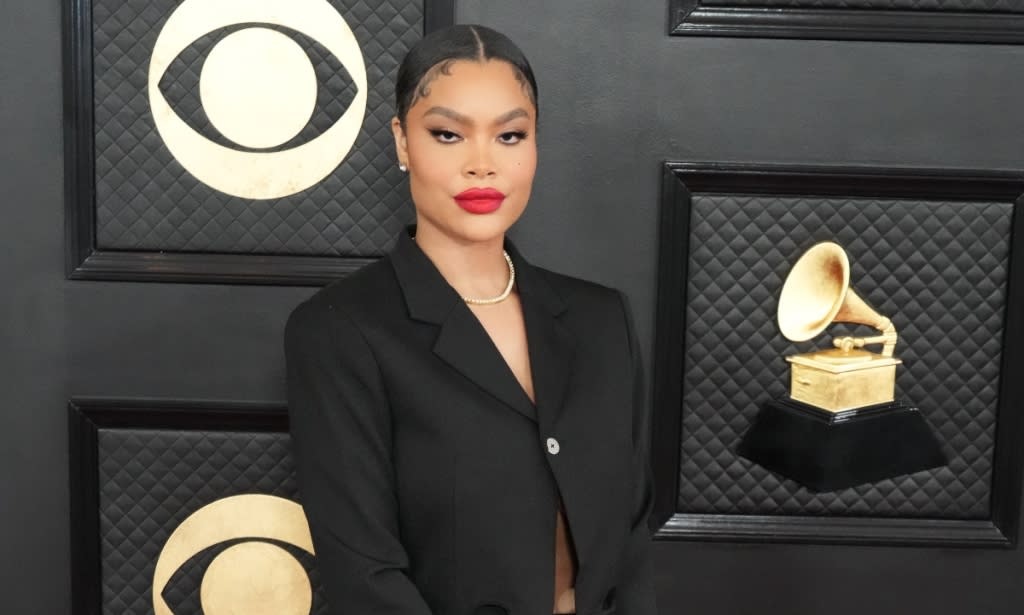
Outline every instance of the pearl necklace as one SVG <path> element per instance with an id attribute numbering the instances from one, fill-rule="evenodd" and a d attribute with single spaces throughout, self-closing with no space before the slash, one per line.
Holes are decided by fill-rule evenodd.
<path id="1" fill-rule="evenodd" d="M 503 292 L 499 295 L 491 298 L 479 299 L 462 296 L 463 301 L 470 304 L 483 305 L 495 304 L 504 300 L 508 297 L 513 287 L 515 279 L 515 270 L 511 259 L 506 250 L 503 250 L 503 255 L 509 267 L 509 280 L 507 285 Z"/>
<path id="2" fill-rule="evenodd" d="M 514 285 L 515 279 L 515 269 L 512 260 L 507 251 L 503 249 L 502 252 L 509 269 L 509 279 L 506 287 L 502 293 L 494 297 L 481 299 L 466 297 L 460 295 L 461 299 L 466 303 L 477 305 L 489 305 L 498 303 L 506 299 L 509 295 Z M 411 237 L 415 241 L 415 235 Z"/>

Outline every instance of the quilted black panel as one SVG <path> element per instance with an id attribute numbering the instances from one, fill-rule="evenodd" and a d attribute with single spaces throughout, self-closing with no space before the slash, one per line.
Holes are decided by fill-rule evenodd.
<path id="1" fill-rule="evenodd" d="M 253 493 L 269 494 L 299 501 L 287 433 L 210 432 L 136 429 L 100 429 L 98 434 L 99 476 L 99 520 L 103 613 L 111 615 L 152 614 L 152 584 L 155 562 L 170 533 L 189 515 L 213 501 L 233 495 Z M 173 575 L 163 595 L 174 615 L 202 615 L 198 594 L 203 574 L 215 555 L 233 543 L 229 541 L 196 554 Z M 312 557 L 296 549 L 291 551 L 308 570 L 315 590 L 312 613 L 319 615 L 328 612 Z"/>
<path id="2" fill-rule="evenodd" d="M 679 513 L 856 515 L 977 519 L 988 518 L 1012 207 L 1009 203 L 962 203 L 757 196 L 694 195 L 692 210 L 686 328 Z M 850 254 L 852 283 L 862 297 L 893 320 L 901 337 L 895 354 L 905 362 L 897 370 L 897 396 L 918 406 L 935 431 L 952 462 L 946 467 L 831 493 L 815 494 L 736 455 L 735 448 L 764 399 L 788 394 L 788 365 L 782 356 L 828 346 L 829 335 L 793 345 L 779 333 L 775 319 L 781 285 L 795 260 L 815 242 L 836 240 Z M 838 325 L 827 330 L 830 335 L 852 330 Z"/>
<path id="3" fill-rule="evenodd" d="M 188 174 L 166 149 L 152 122 L 146 89 L 150 52 L 165 20 L 179 3 L 175 0 L 95 0 L 93 4 L 96 221 L 96 248 L 104 249 L 323 255 L 370 257 L 382 255 L 412 213 L 403 174 L 397 169 L 389 121 L 394 114 L 393 81 L 399 60 L 423 32 L 423 3 L 398 0 L 329 0 L 351 26 L 365 58 L 369 86 L 367 110 L 360 135 L 345 161 L 324 180 L 303 192 L 279 199 L 255 200 L 237 198 L 210 188 Z M 307 141 L 338 119 L 353 95 L 347 75 L 315 41 L 296 37 L 314 62 L 320 88 L 314 117 L 297 141 Z M 207 121 L 198 104 L 198 73 L 211 41 L 206 37 L 187 48 L 162 77 L 161 87 L 170 105 L 203 134 L 209 134 Z"/>
<path id="4" fill-rule="evenodd" d="M 704 6 L 728 6 L 790 8 L 853 9 L 946 12 L 987 12 L 1024 13 L 1024 0 L 701 0 L 700 4 Z"/>

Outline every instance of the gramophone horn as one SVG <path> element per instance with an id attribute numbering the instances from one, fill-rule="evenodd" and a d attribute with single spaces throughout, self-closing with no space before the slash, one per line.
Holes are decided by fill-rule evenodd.
<path id="1" fill-rule="evenodd" d="M 823 242 L 812 247 L 800 257 L 785 280 L 779 302 L 778 313 L 778 324 L 784 336 L 793 341 L 806 341 L 816 336 L 833 322 L 848 322 L 867 325 L 882 329 L 891 326 L 889 320 L 874 310 L 849 287 L 850 269 L 848 257 L 842 247 L 832 242 Z"/>

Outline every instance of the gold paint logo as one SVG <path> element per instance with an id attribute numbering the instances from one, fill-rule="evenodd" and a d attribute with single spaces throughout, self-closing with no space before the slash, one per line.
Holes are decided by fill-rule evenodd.
<path id="1" fill-rule="evenodd" d="M 149 101 L 157 131 L 172 154 L 189 173 L 208 186 L 234 196 L 255 199 L 279 198 L 307 189 L 325 178 L 343 161 L 355 143 L 365 115 L 367 100 L 367 78 L 364 60 L 356 38 L 342 16 L 325 0 L 185 0 L 169 17 L 158 36 L 151 57 L 148 78 Z M 266 24 L 292 29 L 313 39 L 337 57 L 353 79 L 357 91 L 348 109 L 337 122 L 317 138 L 291 149 L 269 152 L 235 150 L 214 142 L 201 135 L 176 114 L 160 90 L 159 81 L 176 57 L 198 38 L 221 28 L 242 24 Z M 200 80 L 200 100 L 211 123 L 227 138 L 248 148 L 263 149 L 282 145 L 298 134 L 311 119 L 317 96 L 316 74 L 308 56 L 294 40 L 275 30 L 255 25 L 231 33 L 216 44 L 203 64 Z"/>
<path id="2" fill-rule="evenodd" d="M 196 511 L 177 527 L 165 543 L 156 563 L 153 580 L 153 602 L 155 615 L 174 615 L 161 594 L 176 571 L 197 553 L 226 540 L 255 539 L 233 545 L 217 555 L 207 568 L 200 587 L 200 599 L 204 615 L 309 615 L 313 594 L 309 578 L 302 564 L 285 549 L 260 539 L 275 540 L 293 545 L 313 555 L 314 551 L 307 521 L 301 506 L 293 501 L 269 495 L 239 495 L 218 500 Z"/>

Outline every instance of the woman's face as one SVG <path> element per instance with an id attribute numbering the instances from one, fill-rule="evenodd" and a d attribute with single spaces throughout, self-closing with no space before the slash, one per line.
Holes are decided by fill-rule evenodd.
<path id="1" fill-rule="evenodd" d="M 436 77 L 427 83 L 425 93 L 408 109 L 404 132 L 397 118 L 392 121 L 399 161 L 408 167 L 412 198 L 416 208 L 418 232 L 429 225 L 455 241 L 472 242 L 492 239 L 504 233 L 521 215 L 527 204 L 536 167 L 536 111 L 524 84 L 509 63 L 500 60 L 478 61 L 459 60 L 451 63 L 446 71 L 436 71 Z"/>

